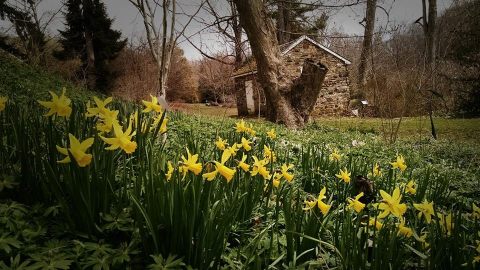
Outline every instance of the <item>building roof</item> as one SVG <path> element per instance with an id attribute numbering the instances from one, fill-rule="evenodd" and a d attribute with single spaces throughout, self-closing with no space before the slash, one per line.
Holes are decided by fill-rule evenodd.
<path id="1" fill-rule="evenodd" d="M 281 56 L 285 55 L 305 40 L 311 43 L 317 47 L 323 50 L 341 61 L 346 65 L 350 65 L 351 63 L 350 61 L 336 53 L 324 46 L 307 36 L 303 35 L 297 39 L 285 44 L 280 45 Z M 233 75 L 233 78 L 242 77 L 248 75 L 257 73 L 256 68 L 256 63 L 253 57 L 251 60 L 247 61 L 244 65 L 237 69 Z"/>

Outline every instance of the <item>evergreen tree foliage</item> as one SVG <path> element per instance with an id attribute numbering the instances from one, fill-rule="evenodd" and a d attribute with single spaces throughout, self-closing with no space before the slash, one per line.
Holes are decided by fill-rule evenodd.
<path id="1" fill-rule="evenodd" d="M 30 13 L 26 12 L 26 10 L 19 9 L 18 6 L 9 5 L 6 0 L 0 0 L 0 20 L 8 19 L 12 24 L 24 50 L 20 51 L 14 46 L 7 43 L 7 36 L 0 35 L 0 48 L 4 49 L 9 52 L 27 60 L 30 64 L 38 64 L 41 60 L 46 43 L 45 35 L 41 30 L 39 25 L 33 19 Z"/>
<path id="2" fill-rule="evenodd" d="M 109 62 L 117 57 L 119 53 L 126 44 L 126 39 L 121 39 L 121 32 L 111 29 L 113 20 L 109 18 L 104 4 L 99 0 L 69 0 L 66 2 L 67 12 L 65 13 L 66 25 L 66 29 L 60 32 L 62 37 L 60 41 L 64 49 L 55 55 L 60 59 L 70 59 L 78 56 L 82 61 L 84 69 L 87 64 L 87 54 L 85 33 L 88 32 L 92 34 L 95 60 L 96 83 L 96 87 L 100 90 L 104 91 L 108 89 L 114 77 L 109 67 Z"/>
<path id="3" fill-rule="evenodd" d="M 277 33 L 277 38 L 280 44 L 289 42 L 303 35 L 317 35 L 321 32 L 326 29 L 328 19 L 328 15 L 324 12 L 319 12 L 319 7 L 315 5 L 308 5 L 299 0 L 291 0 L 287 1 L 283 0 L 270 0 L 266 2 L 271 7 L 270 16 L 276 21 Z"/>

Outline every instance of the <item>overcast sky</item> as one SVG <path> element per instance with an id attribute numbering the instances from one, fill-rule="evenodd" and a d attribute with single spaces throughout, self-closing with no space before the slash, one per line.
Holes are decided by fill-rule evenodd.
<path id="1" fill-rule="evenodd" d="M 125 37 L 134 40 L 144 35 L 143 23 L 136 9 L 130 4 L 128 0 L 102 0 L 106 4 L 109 15 L 114 19 L 113 28 L 120 30 Z M 390 15 L 389 20 L 382 10 L 377 9 L 377 26 L 385 26 L 388 20 L 390 24 L 399 23 L 412 23 L 421 16 L 422 12 L 421 4 L 421 0 L 378 0 L 378 4 L 390 11 Z M 363 28 L 359 23 L 363 18 L 365 10 L 365 5 L 356 5 L 358 6 L 344 8 L 337 10 L 328 10 L 330 17 L 327 28 L 340 30 L 348 34 L 352 34 L 363 35 Z M 224 47 L 223 41 L 206 31 L 196 34 L 204 26 L 199 23 L 194 22 L 189 26 L 187 34 L 194 35 L 191 40 L 197 44 L 204 44 L 202 48 L 212 51 L 218 50 Z M 180 40 L 180 45 L 184 50 L 186 57 L 191 60 L 200 58 L 200 53 L 193 47 L 183 40 Z M 180 7 L 188 14 L 193 14 L 199 0 L 178 0 Z M 61 0 L 43 0 L 40 9 L 46 11 L 58 9 L 61 5 Z M 63 18 L 59 17 L 50 27 L 51 34 L 58 34 L 57 29 L 63 28 Z M 439 14 L 451 5 L 452 0 L 437 0 Z M 325 0 L 324 3 L 334 4 L 341 2 L 345 2 L 345 0 Z M 0 22 L 0 31 L 6 31 L 8 25 L 4 22 Z M 223 0 L 214 0 L 216 6 L 221 7 L 224 2 Z M 200 13 L 199 17 L 205 17 L 205 13 Z M 185 21 L 185 18 L 180 18 L 181 21 Z"/>

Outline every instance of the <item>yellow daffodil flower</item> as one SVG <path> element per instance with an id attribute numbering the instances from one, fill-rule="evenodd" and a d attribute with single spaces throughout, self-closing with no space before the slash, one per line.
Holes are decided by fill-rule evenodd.
<path id="1" fill-rule="evenodd" d="M 112 102 L 113 98 L 111 97 L 109 97 L 102 101 L 102 100 L 95 96 L 93 98 L 95 103 L 97 107 L 90 107 L 90 102 L 87 103 L 87 110 L 86 117 L 90 117 L 99 116 L 107 113 L 108 108 L 106 108 L 107 105 Z"/>
<path id="2" fill-rule="evenodd" d="M 380 168 L 378 164 L 379 163 L 375 163 L 375 164 L 372 170 L 372 174 L 375 178 L 376 177 L 382 176 L 382 173 Z"/>
<path id="3" fill-rule="evenodd" d="M 472 262 L 476 263 L 480 262 L 480 241 L 478 240 L 476 240 L 477 247 L 476 248 L 477 256 L 474 257 L 474 261 Z M 479 234 L 480 236 L 480 233 Z"/>
<path id="4" fill-rule="evenodd" d="M 248 128 L 245 123 L 243 119 L 241 121 L 236 123 L 236 125 L 235 129 L 237 133 L 239 133 L 246 132 Z"/>
<path id="5" fill-rule="evenodd" d="M 157 114 L 154 118 L 154 120 L 151 126 L 150 131 L 154 131 L 157 127 L 159 123 L 162 118 L 162 114 Z M 166 132 L 167 130 L 167 124 L 169 120 L 166 116 L 163 119 L 162 123 L 159 129 L 159 133 L 162 134 Z"/>
<path id="6" fill-rule="evenodd" d="M 329 205 L 323 202 L 323 199 L 326 199 L 325 192 L 326 194 L 326 187 L 323 187 L 323 188 L 320 192 L 317 199 L 313 201 L 309 201 L 307 200 L 305 201 L 306 207 L 302 209 L 305 210 L 310 210 L 314 208 L 316 206 L 318 207 L 324 216 L 327 215 L 331 207 L 331 205 Z"/>
<path id="7" fill-rule="evenodd" d="M 109 150 L 115 150 L 121 148 L 125 153 L 130 154 L 135 151 L 137 147 L 137 143 L 134 141 L 132 141 L 132 137 L 135 136 L 136 132 L 132 132 L 132 122 L 130 122 L 125 132 L 123 132 L 122 128 L 118 123 L 113 124 L 114 137 L 108 138 L 101 136 L 99 137 L 106 143 L 111 145 L 104 149 Z"/>
<path id="8" fill-rule="evenodd" d="M 150 94 L 151 100 L 152 101 L 148 101 L 142 100 L 143 105 L 144 103 L 145 109 L 141 112 L 146 113 L 153 111 L 159 113 L 163 112 L 162 111 L 162 107 L 158 104 L 158 98 L 151 95 Z"/>
<path id="9" fill-rule="evenodd" d="M 171 162 L 169 160 L 167 163 L 167 173 L 164 175 L 166 176 L 166 180 L 169 181 L 171 178 L 174 171 L 174 168 Z"/>
<path id="10" fill-rule="evenodd" d="M 229 183 L 231 181 L 236 171 L 237 170 L 225 166 L 225 162 L 227 162 L 231 155 L 231 154 L 228 150 L 224 150 L 223 154 L 222 155 L 221 162 L 214 161 L 215 166 L 215 170 L 211 172 L 203 174 L 202 177 L 207 180 L 211 181 L 216 177 L 217 173 L 221 174 Z"/>
<path id="11" fill-rule="evenodd" d="M 411 180 L 406 184 L 405 188 L 405 192 L 409 193 L 413 195 L 416 194 L 416 185 L 414 181 L 412 180 Z"/>
<path id="12" fill-rule="evenodd" d="M 277 135 L 276 137 L 275 129 L 273 127 L 271 130 L 267 132 L 267 137 L 268 137 L 273 140 L 276 139 Z"/>
<path id="13" fill-rule="evenodd" d="M 246 151 L 250 151 L 251 149 L 251 145 L 250 147 L 251 141 L 248 140 L 243 137 L 242 136 L 241 143 L 241 144 L 245 150 Z"/>
<path id="14" fill-rule="evenodd" d="M 62 160 L 58 161 L 58 163 L 67 163 L 71 162 L 70 157 L 68 152 L 70 152 L 79 166 L 80 167 L 85 167 L 90 164 L 92 159 L 92 155 L 85 152 L 92 146 L 95 138 L 89 138 L 81 142 L 73 135 L 69 133 L 69 143 L 70 147 L 68 149 L 56 146 L 58 152 L 67 156 Z"/>
<path id="15" fill-rule="evenodd" d="M 187 158 L 186 158 L 182 155 L 181 159 L 183 160 L 182 164 L 179 168 L 179 171 L 183 173 L 183 177 L 185 177 L 188 171 L 190 171 L 197 175 L 202 171 L 202 165 L 201 163 L 197 163 L 198 159 L 198 154 L 191 155 L 191 154 L 188 148 L 187 149 Z"/>
<path id="16" fill-rule="evenodd" d="M 254 161 L 253 166 L 251 173 L 252 176 L 259 174 L 266 180 L 270 179 L 271 176 L 269 171 L 268 171 L 265 166 L 269 163 L 264 159 L 265 160 L 257 160 L 259 159 L 255 156 L 253 156 Z"/>
<path id="17" fill-rule="evenodd" d="M 407 167 L 406 163 L 405 162 L 404 157 L 402 155 L 398 155 L 395 162 L 390 163 L 393 167 L 393 169 L 399 168 L 398 169 L 403 172 Z"/>
<path id="18" fill-rule="evenodd" d="M 102 133 L 109 133 L 115 125 L 119 125 L 119 123 L 117 119 L 119 112 L 118 110 L 111 111 L 111 110 L 106 109 L 103 113 L 99 115 L 100 119 L 96 126 L 97 130 Z"/>
<path id="19" fill-rule="evenodd" d="M 375 227 L 377 231 L 382 229 L 383 227 L 383 223 L 381 223 L 378 219 L 371 217 L 369 220 L 369 221 L 368 225 L 371 226 L 375 226 Z"/>
<path id="20" fill-rule="evenodd" d="M 434 215 L 433 202 L 428 202 L 426 199 L 424 202 L 420 204 L 415 204 L 414 202 L 413 206 L 419 211 L 418 216 L 418 218 L 421 218 L 422 215 L 424 215 L 427 223 L 430 224 L 432 215 Z"/>
<path id="21" fill-rule="evenodd" d="M 340 173 L 335 175 L 337 178 L 342 179 L 345 183 L 349 183 L 351 179 L 351 177 L 350 179 L 351 173 L 348 172 L 346 168 L 343 169 L 345 170 L 341 170 L 340 168 Z"/>
<path id="22" fill-rule="evenodd" d="M 3 96 L 0 96 L 0 111 L 1 113 L 4 109 L 5 111 L 6 103 L 8 100 L 8 98 Z"/>
<path id="23" fill-rule="evenodd" d="M 412 235 L 413 237 L 413 230 L 405 225 L 405 220 L 402 218 L 400 223 L 398 224 L 397 225 L 398 231 L 397 235 L 401 235 L 405 237 L 410 238 Z"/>
<path id="24" fill-rule="evenodd" d="M 216 147 L 220 150 L 225 150 L 227 145 L 228 145 L 227 141 L 222 139 L 223 138 L 219 137 L 218 138 L 215 142 Z"/>
<path id="25" fill-rule="evenodd" d="M 342 157 L 342 156 L 338 151 L 338 149 L 334 149 L 334 151 L 330 154 L 329 159 L 331 161 L 340 161 Z"/>
<path id="26" fill-rule="evenodd" d="M 438 213 L 437 214 L 438 219 L 439 217 L 439 222 L 444 232 L 446 232 L 449 237 L 454 227 L 454 224 L 452 220 L 452 215 L 450 212 L 449 214 L 445 216 L 444 214 Z"/>
<path id="27" fill-rule="evenodd" d="M 251 124 L 248 125 L 250 126 L 246 129 L 246 133 L 248 133 L 251 137 L 252 135 L 252 137 L 256 135 L 256 131 L 253 129 L 253 125 Z"/>
<path id="28" fill-rule="evenodd" d="M 421 236 L 417 236 L 416 234 L 413 235 L 417 241 L 421 243 L 422 247 L 424 250 L 428 249 L 429 245 L 430 246 L 426 239 L 428 235 L 428 233 L 427 232 L 423 232 Z"/>
<path id="29" fill-rule="evenodd" d="M 391 212 L 395 217 L 401 218 L 405 212 L 406 212 L 407 208 L 406 204 L 404 204 L 400 203 L 402 196 L 400 192 L 400 190 L 397 186 L 393 192 L 391 196 L 386 192 L 380 189 L 380 193 L 383 199 L 381 203 L 378 205 L 378 209 L 383 210 L 383 212 L 377 217 L 380 218 L 384 218 L 388 216 Z"/>
<path id="30" fill-rule="evenodd" d="M 246 172 L 248 172 L 250 167 L 251 166 L 246 163 L 245 162 L 247 158 L 248 157 L 244 154 L 243 153 L 241 161 L 238 162 L 238 167 L 245 171 Z"/>
<path id="31" fill-rule="evenodd" d="M 226 149 L 230 154 L 231 156 L 235 156 L 239 149 L 239 146 L 237 144 L 233 144 L 233 145 L 229 147 Z"/>
<path id="32" fill-rule="evenodd" d="M 49 91 L 50 95 L 52 96 L 52 100 L 50 101 L 38 101 L 40 105 L 44 107 L 49 109 L 49 111 L 44 115 L 47 116 L 51 116 L 55 114 L 58 116 L 65 117 L 69 117 L 72 111 L 72 108 L 70 107 L 71 101 L 68 97 L 65 96 L 65 92 L 66 90 L 67 89 L 63 88 L 62 94 L 59 98 L 58 95 L 51 91 Z"/>
<path id="33" fill-rule="evenodd" d="M 282 175 L 276 172 L 275 172 L 273 176 L 272 183 L 275 188 L 278 188 L 280 184 L 280 181 L 282 177 Z"/>
<path id="34" fill-rule="evenodd" d="M 472 217 L 476 219 L 480 219 L 480 209 L 474 202 L 472 205 Z"/>
<path id="35" fill-rule="evenodd" d="M 267 160 L 267 163 L 271 162 L 269 161 L 275 162 L 276 160 L 276 156 L 274 152 L 274 151 L 271 150 L 269 146 L 265 145 L 264 146 L 264 159 Z"/>
<path id="36" fill-rule="evenodd" d="M 355 199 L 348 198 L 349 205 L 347 206 L 349 209 L 353 209 L 358 213 L 362 211 L 364 208 L 365 206 L 366 205 L 358 200 L 362 197 L 363 197 L 364 193 L 362 192 L 355 197 Z"/>
<path id="37" fill-rule="evenodd" d="M 289 182 L 291 182 L 293 180 L 294 176 L 293 174 L 288 173 L 288 170 L 292 169 L 294 166 L 293 164 L 283 164 L 281 167 L 281 172 L 283 177 Z"/>

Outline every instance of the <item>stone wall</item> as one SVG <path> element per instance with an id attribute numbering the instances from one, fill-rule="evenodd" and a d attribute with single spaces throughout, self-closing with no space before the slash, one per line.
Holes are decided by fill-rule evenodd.
<path id="1" fill-rule="evenodd" d="M 305 59 L 309 59 L 320 62 L 325 65 L 328 69 L 325 79 L 312 115 L 315 116 L 335 116 L 348 114 L 348 106 L 350 98 L 350 85 L 347 66 L 341 60 L 337 58 L 306 40 L 304 40 L 298 45 L 283 56 L 284 64 L 281 68 L 283 69 L 281 73 L 288 77 L 279 78 L 280 81 L 287 79 L 291 80 L 300 76 Z M 237 93 L 237 103 L 239 115 L 246 115 L 239 112 L 245 113 L 246 109 L 245 88 L 245 81 L 252 80 L 255 88 L 254 94 L 256 114 L 258 114 L 258 100 L 260 92 L 260 111 L 264 113 L 264 97 L 263 92 L 256 79 L 256 75 L 252 74 L 235 78 L 238 89 L 243 89 L 243 93 Z"/>
<path id="2" fill-rule="evenodd" d="M 315 61 L 318 61 L 327 66 L 328 70 L 325 79 L 312 115 L 315 116 L 333 116 L 344 115 L 348 113 L 348 106 L 350 98 L 350 84 L 348 76 L 348 71 L 347 67 L 341 60 L 337 58 L 306 40 L 304 40 L 284 56 L 285 62 L 284 68 L 287 69 L 285 73 L 290 75 L 294 78 L 299 77 L 301 73 L 301 68 L 305 59 L 311 59 Z"/>

